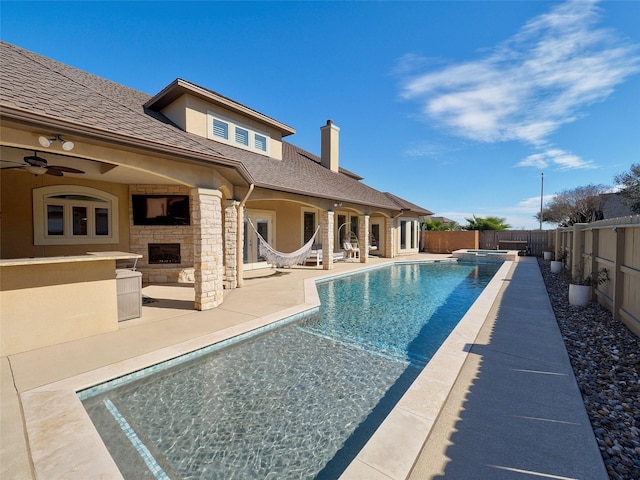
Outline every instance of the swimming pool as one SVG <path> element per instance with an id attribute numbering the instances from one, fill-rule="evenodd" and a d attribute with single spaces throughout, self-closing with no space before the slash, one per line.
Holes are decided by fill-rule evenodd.
<path id="1" fill-rule="evenodd" d="M 499 266 L 468 264 L 408 264 L 379 269 L 318 284 L 322 308 L 312 316 L 138 381 L 84 400 L 86 407 L 125 478 L 334 478 L 346 467 L 484 287 Z M 128 427 L 134 432 L 134 440 L 125 432 Z"/>

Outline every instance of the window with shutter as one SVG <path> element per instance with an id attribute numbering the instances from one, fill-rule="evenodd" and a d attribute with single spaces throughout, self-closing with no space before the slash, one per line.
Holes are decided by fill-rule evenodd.
<path id="1" fill-rule="evenodd" d="M 236 127 L 235 132 L 235 141 L 240 144 L 243 145 L 248 146 L 249 144 L 249 132 L 246 130 L 242 128 L 238 127 Z"/>
<path id="2" fill-rule="evenodd" d="M 257 134 L 255 134 L 255 148 L 258 150 L 265 152 L 267 151 L 267 140 L 265 136 Z"/>
<path id="3" fill-rule="evenodd" d="M 227 123 L 217 119 L 213 119 L 213 136 L 229 140 L 228 139 L 228 134 L 229 126 Z"/>
<path id="4" fill-rule="evenodd" d="M 264 131 L 256 129 L 230 118 L 225 117 L 214 112 L 208 112 L 209 129 L 207 134 L 208 138 L 259 153 L 269 155 L 269 135 Z"/>

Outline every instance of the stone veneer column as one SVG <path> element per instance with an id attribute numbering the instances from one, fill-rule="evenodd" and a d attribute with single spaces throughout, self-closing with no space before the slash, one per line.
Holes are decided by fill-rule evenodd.
<path id="1" fill-rule="evenodd" d="M 321 218 L 322 242 L 322 261 L 323 269 L 328 270 L 333 269 L 333 248 L 334 240 L 333 236 L 334 226 L 334 211 L 324 211 Z"/>
<path id="2" fill-rule="evenodd" d="M 237 223 L 238 233 L 236 247 L 236 262 L 237 268 L 236 275 L 238 288 L 243 286 L 244 282 L 243 274 L 244 258 L 244 242 L 246 233 L 245 228 L 245 221 L 246 207 L 244 206 L 240 207 L 240 203 L 238 203 L 238 212 Z"/>
<path id="3" fill-rule="evenodd" d="M 220 191 L 201 188 L 191 189 L 191 203 L 194 241 L 195 293 L 195 307 L 198 311 L 211 309 L 221 304 L 223 300 L 223 254 L 222 209 L 221 201 L 222 195 Z"/>
<path id="4" fill-rule="evenodd" d="M 239 234 L 238 221 L 238 207 L 239 203 L 235 200 L 229 200 L 225 201 L 224 218 L 224 287 L 228 289 L 235 289 L 238 285 L 238 269 L 237 256 L 239 252 L 237 252 L 237 239 Z"/>
<path id="5" fill-rule="evenodd" d="M 364 215 L 359 217 L 358 231 L 360 254 L 360 262 L 365 264 L 368 260 L 368 249 L 370 240 L 369 229 L 369 215 Z"/>
<path id="6" fill-rule="evenodd" d="M 386 218 L 385 238 L 385 242 L 386 258 L 395 258 L 395 237 L 394 233 L 395 231 L 394 227 L 397 219 L 391 218 Z"/>

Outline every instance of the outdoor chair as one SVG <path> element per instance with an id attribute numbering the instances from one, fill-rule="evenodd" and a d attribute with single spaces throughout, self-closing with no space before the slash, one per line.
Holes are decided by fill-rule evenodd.
<path id="1" fill-rule="evenodd" d="M 343 243 L 343 248 L 345 252 L 347 259 L 359 259 L 360 257 L 360 250 L 358 247 L 354 247 L 351 243 L 347 242 Z"/>

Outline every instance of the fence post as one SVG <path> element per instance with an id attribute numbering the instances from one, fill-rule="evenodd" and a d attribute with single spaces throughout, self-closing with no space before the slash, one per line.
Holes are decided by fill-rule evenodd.
<path id="1" fill-rule="evenodd" d="M 572 278 L 577 278 L 579 273 L 583 275 L 584 273 L 584 263 L 583 259 L 584 245 L 584 232 L 583 228 L 588 224 L 585 223 L 575 223 L 573 226 L 573 233 L 571 267 L 571 272 Z"/>
<path id="2" fill-rule="evenodd" d="M 622 269 L 624 261 L 626 229 L 618 227 L 613 228 L 616 237 L 614 257 L 614 264 L 611 278 L 614 280 L 612 307 L 613 318 L 616 320 L 622 321 L 620 312 L 622 308 L 624 300 L 624 273 Z"/>

